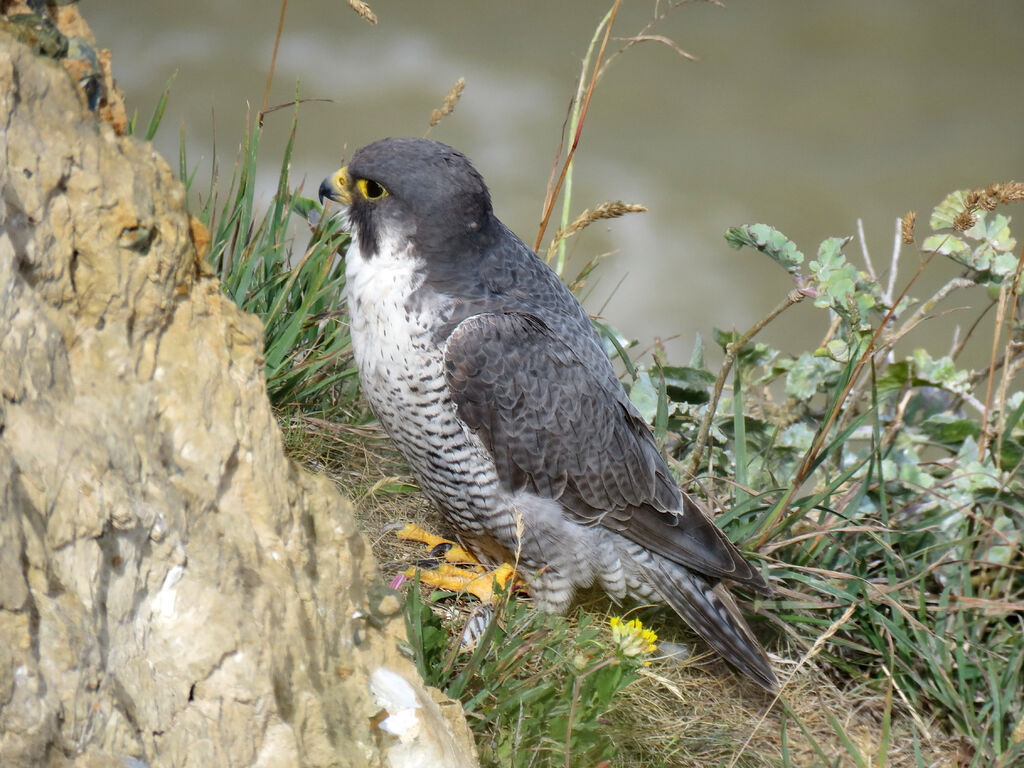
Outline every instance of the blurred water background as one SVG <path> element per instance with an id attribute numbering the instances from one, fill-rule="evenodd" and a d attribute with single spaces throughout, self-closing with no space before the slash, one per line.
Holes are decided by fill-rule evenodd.
<path id="1" fill-rule="evenodd" d="M 1024 177 L 1024 3 L 1019 0 L 729 0 L 724 8 L 699 1 L 677 9 L 653 29 L 699 59 L 690 62 L 659 41 L 637 45 L 615 60 L 595 92 L 577 155 L 573 211 L 616 199 L 646 204 L 649 212 L 593 226 L 571 246 L 575 266 L 597 253 L 611 253 L 587 287 L 586 305 L 643 346 L 670 336 L 669 354 L 678 363 L 688 359 L 697 331 L 709 341 L 713 327 L 745 329 L 778 303 L 792 286 L 784 272 L 753 251 L 735 252 L 721 238 L 726 226 L 757 222 L 771 223 L 795 240 L 809 257 L 828 235 L 853 235 L 860 217 L 876 267 L 887 267 L 897 217 L 917 209 L 921 235 L 933 205 L 951 190 Z M 544 193 L 585 50 L 609 4 L 577 1 L 459 2 L 452 0 L 377 0 L 371 4 L 381 23 L 371 27 L 340 0 L 289 3 L 269 103 L 290 102 L 298 84 L 302 97 L 319 100 L 302 105 L 292 170 L 308 194 L 356 148 L 382 136 L 423 135 L 431 112 L 459 76 L 468 84 L 455 112 L 430 134 L 467 153 L 488 181 L 499 216 L 532 246 Z M 114 72 L 144 128 L 168 78 L 177 73 L 156 147 L 176 168 L 181 125 L 192 165 L 200 165 L 197 187 L 204 189 L 213 153 L 226 184 L 249 111 L 261 106 L 280 12 L 278 0 L 179 0 L 173 4 L 108 0 L 85 9 L 101 45 L 113 49 Z M 768 329 L 763 339 L 790 352 L 816 344 L 828 323 L 822 311 L 801 304 Z M 268 115 L 262 145 L 261 190 L 270 199 L 293 111 L 287 108 Z M 667 3 L 626 1 L 612 35 L 632 37 Z M 935 264 L 914 294 L 920 295 L 957 272 L 950 264 Z M 902 270 L 909 278 L 920 259 L 914 248 L 904 249 Z M 948 347 L 948 328 L 932 325 L 937 343 Z M 963 312 L 945 322 L 971 322 Z"/>

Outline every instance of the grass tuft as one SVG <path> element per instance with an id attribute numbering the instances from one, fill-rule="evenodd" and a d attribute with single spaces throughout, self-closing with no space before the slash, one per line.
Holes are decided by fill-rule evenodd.
<path id="1" fill-rule="evenodd" d="M 217 208 L 217 172 L 214 164 L 209 190 L 196 215 L 212 233 L 208 260 L 221 282 L 224 291 L 243 309 L 261 317 L 264 323 L 267 384 L 272 404 L 283 412 L 334 414 L 351 410 L 358 392 L 347 324 L 342 320 L 343 262 L 338 253 L 348 242 L 338 219 L 321 218 L 319 206 L 290 185 L 289 171 L 298 116 L 297 106 L 289 137 L 283 152 L 277 186 L 265 212 L 259 212 L 256 200 L 256 181 L 262 120 L 250 121 L 221 208 Z M 292 244 L 307 221 L 315 222 L 304 249 L 297 253 Z M 181 169 L 186 186 L 191 186 L 195 173 L 187 174 L 184 146 L 181 152 Z"/>

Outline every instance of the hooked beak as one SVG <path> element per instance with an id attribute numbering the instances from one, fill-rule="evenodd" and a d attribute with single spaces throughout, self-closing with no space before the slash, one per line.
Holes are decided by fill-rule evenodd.
<path id="1" fill-rule="evenodd" d="M 347 205 L 351 201 L 351 197 L 348 188 L 347 168 L 342 168 L 324 179 L 319 188 L 318 196 L 321 204 L 327 199 Z"/>

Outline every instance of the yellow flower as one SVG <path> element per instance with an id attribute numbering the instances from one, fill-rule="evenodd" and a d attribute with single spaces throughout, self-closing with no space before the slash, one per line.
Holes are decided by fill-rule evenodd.
<path id="1" fill-rule="evenodd" d="M 644 628 L 640 620 L 635 619 L 625 622 L 619 617 L 611 617 L 610 622 L 614 641 L 624 656 L 633 657 L 643 654 L 653 653 L 656 649 L 657 634 L 652 630 Z"/>

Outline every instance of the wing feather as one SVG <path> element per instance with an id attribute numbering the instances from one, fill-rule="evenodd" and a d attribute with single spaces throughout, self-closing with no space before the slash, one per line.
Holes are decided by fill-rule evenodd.
<path id="1" fill-rule="evenodd" d="M 696 502 L 678 490 L 648 427 L 630 403 L 595 335 L 585 343 L 598 346 L 579 353 L 538 317 L 524 312 L 484 312 L 461 320 L 445 341 L 445 376 L 459 416 L 493 455 L 499 478 L 510 491 L 529 490 L 544 497 L 556 499 L 580 524 L 604 526 L 673 561 L 713 578 L 728 578 L 763 592 L 770 591 L 761 576 L 744 559 Z"/>

